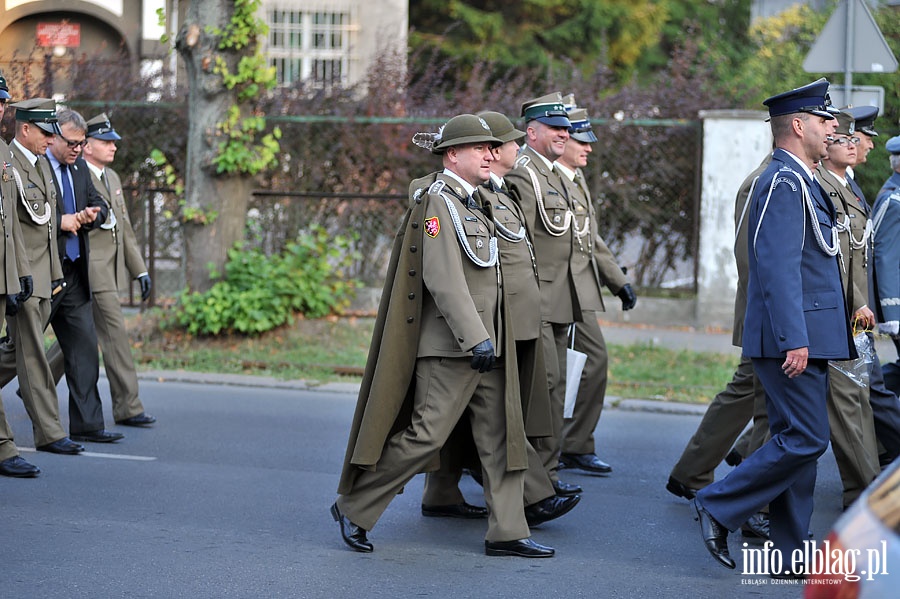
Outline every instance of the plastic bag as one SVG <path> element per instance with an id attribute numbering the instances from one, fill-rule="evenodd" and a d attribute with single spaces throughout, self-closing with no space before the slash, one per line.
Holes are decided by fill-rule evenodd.
<path id="1" fill-rule="evenodd" d="M 853 339 L 859 357 L 853 360 L 835 361 L 828 362 L 832 368 L 841 373 L 861 388 L 868 388 L 869 384 L 869 369 L 875 358 L 875 349 L 873 341 L 868 331 L 864 330 L 854 334 Z"/>

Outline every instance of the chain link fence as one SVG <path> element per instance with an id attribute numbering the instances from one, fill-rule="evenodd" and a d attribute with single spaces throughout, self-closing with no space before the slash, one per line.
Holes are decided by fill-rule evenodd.
<path id="1" fill-rule="evenodd" d="M 440 168 L 439 158 L 410 143 L 415 131 L 436 131 L 445 118 L 330 116 L 282 116 L 269 118 L 269 127 L 278 126 L 282 132 L 279 166 L 258 180 L 247 218 L 247 242 L 273 253 L 313 225 L 321 225 L 334 234 L 353 234 L 360 257 L 350 274 L 368 286 L 380 287 L 394 235 L 405 210 L 409 181 Z M 668 287 L 691 292 L 695 286 L 699 194 L 700 122 L 684 120 L 595 120 L 594 128 L 598 138 L 585 173 L 596 205 L 601 235 L 639 288 L 647 289 Z M 187 110 L 181 103 L 109 102 L 72 102 L 67 105 L 89 118 L 105 111 L 122 137 L 113 166 L 122 178 L 132 219 L 155 283 L 155 300 L 176 297 L 184 287 L 183 248 L 179 218 L 180 204 L 174 187 L 166 181 L 161 168 L 149 159 L 153 150 L 160 150 L 178 174 L 185 161 Z M 0 125 L 4 139 L 12 138 L 13 126 L 9 113 Z"/>

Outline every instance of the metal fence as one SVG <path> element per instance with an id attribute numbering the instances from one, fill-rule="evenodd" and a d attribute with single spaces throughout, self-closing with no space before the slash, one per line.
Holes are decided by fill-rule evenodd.
<path id="1" fill-rule="evenodd" d="M 278 126 L 282 132 L 279 167 L 259 179 L 249 206 L 246 241 L 274 253 L 314 223 L 334 233 L 352 233 L 357 236 L 356 249 L 361 255 L 351 275 L 372 286 L 379 286 L 392 240 L 405 209 L 408 181 L 440 168 L 437 158 L 409 142 L 416 131 L 435 131 L 443 119 L 346 116 L 285 116 L 269 118 L 269 126 Z M 598 139 L 585 172 L 596 204 L 602 236 L 640 288 L 670 287 L 693 292 L 695 286 L 699 195 L 700 125 L 699 121 L 666 120 L 620 121 L 612 119 L 593 121 Z M 145 249 L 157 299 L 175 297 L 184 286 L 183 248 L 179 219 L 179 200 L 149 156 L 154 149 L 161 150 L 177 171 L 185 161 L 187 109 L 183 104 L 128 102 L 70 102 L 70 106 L 88 118 L 105 111 L 122 137 L 113 167 L 121 174 L 138 239 Z M 12 123 L 9 114 L 0 126 L 4 138 L 12 137 Z"/>

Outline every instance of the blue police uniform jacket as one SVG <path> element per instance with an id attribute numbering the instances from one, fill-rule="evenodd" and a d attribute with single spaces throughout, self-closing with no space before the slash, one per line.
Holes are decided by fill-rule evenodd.
<path id="1" fill-rule="evenodd" d="M 749 211 L 748 247 L 750 272 L 743 340 L 743 354 L 752 358 L 783 358 L 788 350 L 807 347 L 811 359 L 847 359 L 856 354 L 850 337 L 849 321 L 842 287 L 839 258 L 827 254 L 817 241 L 815 227 L 820 228 L 825 244 L 835 246 L 832 234 L 834 219 L 833 204 L 825 198 L 819 186 L 790 154 L 778 149 L 755 187 Z M 813 221 L 804 198 L 804 186 L 808 191 L 814 214 Z"/>
<path id="2" fill-rule="evenodd" d="M 887 180 L 877 195 L 872 211 L 874 230 L 874 266 L 877 279 L 877 292 L 880 321 L 900 321 L 900 240 L 900 173 L 895 172 Z"/>

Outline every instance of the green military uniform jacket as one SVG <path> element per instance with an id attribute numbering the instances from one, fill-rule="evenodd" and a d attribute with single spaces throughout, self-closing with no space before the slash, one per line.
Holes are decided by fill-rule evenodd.
<path id="1" fill-rule="evenodd" d="M 542 298 L 541 311 L 543 321 L 558 324 L 566 324 L 581 320 L 581 309 L 575 289 L 570 266 L 570 257 L 572 249 L 572 223 L 573 217 L 568 198 L 568 190 L 558 175 L 532 148 L 525 146 L 521 151 L 515 168 L 506 175 L 504 179 L 519 202 L 529 228 L 533 236 Z"/>
<path id="2" fill-rule="evenodd" d="M 749 274 L 748 221 L 747 212 L 749 208 L 749 201 L 759 177 L 771 161 L 773 155 L 769 154 L 752 173 L 745 178 L 736 196 L 734 217 L 735 221 L 735 238 L 734 253 L 738 275 L 738 279 L 735 300 L 732 343 L 736 346 L 742 346 L 742 336 L 747 303 L 747 289 Z"/>
<path id="3" fill-rule="evenodd" d="M 817 176 L 825 192 L 834 205 L 836 213 L 835 219 L 840 241 L 843 270 L 842 274 L 845 296 L 851 316 L 860 308 L 868 305 L 868 261 L 871 256 L 870 247 L 872 240 L 870 232 L 872 227 L 867 228 L 868 218 L 868 210 L 863 200 L 857 197 L 853 191 L 839 181 L 821 162 L 817 169 Z"/>
<path id="4" fill-rule="evenodd" d="M 90 246 L 90 281 L 92 290 L 97 292 L 126 290 L 130 282 L 139 275 L 147 271 L 130 219 L 125 201 L 120 178 L 116 172 L 109 168 L 102 169 L 105 182 L 90 168 L 93 185 L 109 207 L 110 214 L 105 223 L 92 229 L 89 234 Z"/>
<path id="5" fill-rule="evenodd" d="M 496 285 L 496 268 L 478 269 L 463 252 L 443 196 L 455 206 L 469 245 L 480 259 L 488 256 L 489 248 L 487 242 L 493 233 L 492 223 L 471 213 L 453 191 L 454 181 L 438 173 L 410 185 L 410 205 L 395 239 L 348 443 L 338 493 L 349 494 L 359 469 L 375 469 L 389 436 L 409 426 L 415 389 L 415 367 L 417 357 L 471 357 L 470 348 L 490 337 L 499 356 L 503 356 L 506 381 L 505 389 L 507 456 L 507 469 L 527 470 L 526 443 L 513 336 L 508 329 L 507 302 Z M 447 268 L 423 262 L 423 244 L 438 240 L 447 246 Z M 424 268 L 438 269 L 431 289 L 425 287 Z M 435 194 L 432 185 L 418 186 L 430 179 L 444 182 L 446 188 Z M 439 459 L 436 455 L 427 470 L 437 469 Z M 458 261 L 452 274 L 448 261 Z M 466 273 L 465 278 L 456 279 L 460 271 Z M 439 252 L 429 251 L 436 261 Z"/>
<path id="6" fill-rule="evenodd" d="M 613 293 L 617 293 L 628 281 L 612 253 L 599 234 L 596 216 L 588 187 L 581 169 L 576 169 L 574 180 L 570 181 L 566 178 L 563 183 L 569 186 L 574 213 L 573 230 L 572 271 L 579 303 L 582 310 L 605 311 L 605 307 L 600 290 L 602 286 L 607 285 Z"/>
<path id="7" fill-rule="evenodd" d="M 21 291 L 19 278 L 31 274 L 30 267 L 23 241 L 21 228 L 16 210 L 18 194 L 14 177 L 11 152 L 6 143 L 0 140 L 0 219 L 5 243 L 0 244 L 0 260 L 3 266 L 3 277 L 0 277 L 0 295 L 15 295 Z"/>
<path id="8" fill-rule="evenodd" d="M 23 240 L 31 268 L 34 289 L 33 296 L 42 299 L 51 299 L 51 281 L 63 279 L 62 266 L 57 245 L 57 195 L 50 168 L 45 158 L 40 157 L 33 166 L 17 144 L 13 142 L 10 147 L 13 155 L 13 164 L 19 176 L 17 187 L 21 182 L 20 197 L 16 207 L 23 235 Z"/>
<path id="9" fill-rule="evenodd" d="M 522 380 L 520 386 L 522 397 L 526 433 L 528 437 L 545 437 L 553 435 L 549 392 L 542 348 L 540 303 L 541 297 L 532 239 L 520 207 L 505 185 L 500 189 L 494 180 L 490 180 L 478 189 L 483 202 L 491 206 L 499 248 L 504 286 L 508 300 L 513 336 L 517 342 L 534 340 L 532 344 L 517 343 L 517 350 L 526 354 L 517 356 Z"/>

